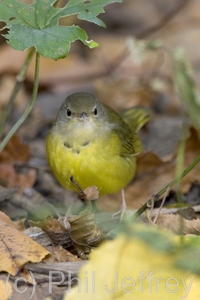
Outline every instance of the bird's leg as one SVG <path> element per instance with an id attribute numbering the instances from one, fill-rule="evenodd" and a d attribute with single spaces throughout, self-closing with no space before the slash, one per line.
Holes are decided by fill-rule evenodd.
<path id="1" fill-rule="evenodd" d="M 123 188 L 121 192 L 122 198 L 122 202 L 121 209 L 112 215 L 113 218 L 118 215 L 120 215 L 120 223 L 122 220 L 127 207 L 125 197 L 125 193 Z"/>

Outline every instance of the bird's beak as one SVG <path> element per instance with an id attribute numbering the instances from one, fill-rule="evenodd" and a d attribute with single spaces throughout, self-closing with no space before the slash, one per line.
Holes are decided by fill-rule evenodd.
<path id="1" fill-rule="evenodd" d="M 80 121 L 84 121 L 83 122 L 87 121 L 88 117 L 86 112 L 82 112 L 80 115 Z"/>

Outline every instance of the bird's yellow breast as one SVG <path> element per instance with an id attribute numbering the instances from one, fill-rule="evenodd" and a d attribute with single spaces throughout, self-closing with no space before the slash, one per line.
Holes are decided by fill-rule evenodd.
<path id="1" fill-rule="evenodd" d="M 115 193 L 124 188 L 131 180 L 135 174 L 136 164 L 134 155 L 125 157 L 120 155 L 120 151 L 121 143 L 116 135 L 109 133 L 105 134 L 98 133 L 96 138 L 94 138 L 95 134 L 93 132 L 93 140 L 89 133 L 86 134 L 79 129 L 80 133 L 80 137 L 74 137 L 70 140 L 66 135 L 52 128 L 47 137 L 46 147 L 47 149 L 47 160 L 57 180 L 67 189 L 77 191 L 77 187 L 70 181 L 70 176 L 73 176 L 75 181 L 84 189 L 93 185 L 98 187 L 101 196 L 105 194 Z"/>

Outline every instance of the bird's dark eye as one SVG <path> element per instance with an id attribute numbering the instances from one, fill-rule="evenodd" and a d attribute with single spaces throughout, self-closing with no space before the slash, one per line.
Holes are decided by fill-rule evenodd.
<path id="1" fill-rule="evenodd" d="M 68 107 L 67 111 L 67 115 L 68 117 L 71 116 L 71 111 Z"/>
<path id="2" fill-rule="evenodd" d="M 94 111 L 94 115 L 97 116 L 97 108 L 95 108 Z"/>

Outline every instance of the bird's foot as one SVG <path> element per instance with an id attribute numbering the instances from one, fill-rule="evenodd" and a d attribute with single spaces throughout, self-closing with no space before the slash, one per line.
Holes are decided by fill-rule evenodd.
<path id="1" fill-rule="evenodd" d="M 121 209 L 113 214 L 112 217 L 112 218 L 116 218 L 116 216 L 119 216 L 117 215 L 121 216 L 119 217 L 120 219 L 120 223 L 123 219 L 124 215 L 126 211 L 127 206 L 126 203 L 124 189 L 121 191 L 122 197 L 122 202 Z"/>

